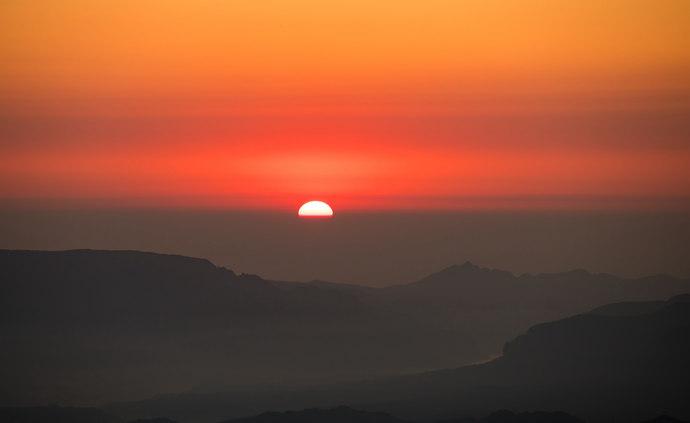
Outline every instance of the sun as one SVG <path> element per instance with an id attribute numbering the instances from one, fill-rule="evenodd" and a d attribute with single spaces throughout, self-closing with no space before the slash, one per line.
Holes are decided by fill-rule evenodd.
<path id="1" fill-rule="evenodd" d="M 301 206 L 298 212 L 298 216 L 303 217 L 332 217 L 334 213 L 331 207 L 327 203 L 320 201 L 308 201 Z"/>

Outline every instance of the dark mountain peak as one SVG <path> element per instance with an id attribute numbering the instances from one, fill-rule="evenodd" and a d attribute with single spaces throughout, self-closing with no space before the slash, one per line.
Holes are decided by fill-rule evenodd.
<path id="1" fill-rule="evenodd" d="M 514 279 L 514 275 L 510 272 L 478 266 L 470 261 L 467 261 L 460 265 L 452 265 L 436 273 L 430 275 L 411 285 L 450 285 L 454 286 L 458 284 L 467 282 L 472 283 L 476 282 L 484 284 L 494 282 L 502 282 Z"/>
<path id="2" fill-rule="evenodd" d="M 483 268 L 468 260 L 461 264 L 455 264 L 448 267 L 440 271 L 439 273 L 448 272 L 474 272 L 483 270 L 487 271 L 490 269 Z"/>
<path id="3" fill-rule="evenodd" d="M 410 289 L 417 295 L 434 296 L 462 295 L 464 299 L 495 298 L 506 294 L 507 290 L 513 290 L 518 288 L 517 279 L 511 272 L 483 267 L 467 261 L 462 264 L 449 266 L 438 272 L 429 275 L 418 281 L 397 287 L 403 291 Z"/>
<path id="4" fill-rule="evenodd" d="M 481 268 L 468 260 L 469 261 L 465 261 L 462 265 L 456 267 L 460 268 L 458 269 L 469 270 L 478 270 Z"/>
<path id="5" fill-rule="evenodd" d="M 429 277 L 438 276 L 454 276 L 472 274 L 491 271 L 489 269 L 481 267 L 469 261 L 465 261 L 464 263 L 459 265 L 455 264 L 445 268 L 438 272 L 431 275 Z"/>

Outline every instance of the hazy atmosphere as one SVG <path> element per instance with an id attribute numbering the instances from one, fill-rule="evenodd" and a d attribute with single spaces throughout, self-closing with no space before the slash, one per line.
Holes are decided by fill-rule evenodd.
<path id="1" fill-rule="evenodd" d="M 375 286 L 382 286 L 413 281 L 451 265 L 471 261 L 484 266 L 522 273 L 556 272 L 577 269 L 634 277 L 663 273 L 679 277 L 690 277 L 690 215 L 683 213 L 522 212 L 344 213 L 327 222 L 307 222 L 295 218 L 293 213 L 212 211 L 59 211 L 6 211 L 0 214 L 0 248 L 41 249 L 71 249 L 80 248 L 145 250 L 207 258 L 217 265 L 271 279 L 307 281 L 315 279 Z"/>

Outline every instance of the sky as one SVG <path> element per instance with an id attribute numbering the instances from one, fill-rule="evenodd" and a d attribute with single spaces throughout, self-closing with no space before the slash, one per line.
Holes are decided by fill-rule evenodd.
<path id="1" fill-rule="evenodd" d="M 118 1 L 46 0 L 39 2 L 7 0 L 0 3 L 0 204 L 7 208 L 59 209 L 63 208 L 250 209 L 296 211 L 301 203 L 314 199 L 327 201 L 337 211 L 396 210 L 690 210 L 690 2 L 683 0 L 628 1 L 504 0 L 348 0 Z"/>
<path id="2" fill-rule="evenodd" d="M 332 219 L 302 219 L 282 211 L 261 211 L 124 209 L 114 210 L 53 210 L 0 210 L 0 249 L 62 250 L 82 248 L 149 251 L 204 258 L 239 273 L 257 274 L 267 279 L 300 281 L 321 280 L 378 286 L 413 282 L 452 265 L 470 261 L 479 266 L 510 271 L 517 275 L 524 273 L 562 272 L 577 269 L 634 277 L 663 274 L 690 279 L 690 214 L 683 212 L 629 212 L 498 211 L 342 212 Z"/>

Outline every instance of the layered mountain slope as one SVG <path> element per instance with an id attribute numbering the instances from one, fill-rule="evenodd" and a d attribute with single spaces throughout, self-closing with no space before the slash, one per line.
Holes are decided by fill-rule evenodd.
<path id="1" fill-rule="evenodd" d="M 508 272 L 481 268 L 470 263 L 451 267 L 412 284 L 379 289 L 315 281 L 306 283 L 269 281 L 253 275 L 240 275 L 202 259 L 142 252 L 77 250 L 58 252 L 32 251 L 0 251 L 0 332 L 4 347 L 0 351 L 0 403 L 11 405 L 52 403 L 85 404 L 142 398 L 161 393 L 192 390 L 201 393 L 252 385 L 316 384 L 455 367 L 500 355 L 502 343 L 536 323 L 559 318 L 610 302 L 643 298 L 658 299 L 690 290 L 688 281 L 663 276 L 630 280 L 578 271 L 559 274 L 515 276 Z"/>
<path id="2" fill-rule="evenodd" d="M 351 404 L 357 409 L 385 412 L 411 420 L 458 419 L 464 416 L 481 416 L 498 409 L 525 410 L 560 410 L 582 417 L 589 422 L 635 422 L 666 414 L 687 420 L 690 416 L 690 404 L 687 400 L 690 384 L 690 305 L 686 296 L 678 296 L 667 301 L 655 311 L 621 316 L 586 313 L 532 327 L 524 334 L 507 343 L 502 356 L 485 364 L 336 386 L 326 386 L 298 389 L 242 391 L 204 395 L 181 394 L 132 404 L 121 404 L 112 408 L 115 412 L 130 415 L 145 413 L 165 413 L 175 409 L 184 409 L 184 420 L 191 422 L 211 422 L 218 416 L 242 416 L 263 409 L 300 409 L 307 405 L 324 407 L 339 403 Z"/>

